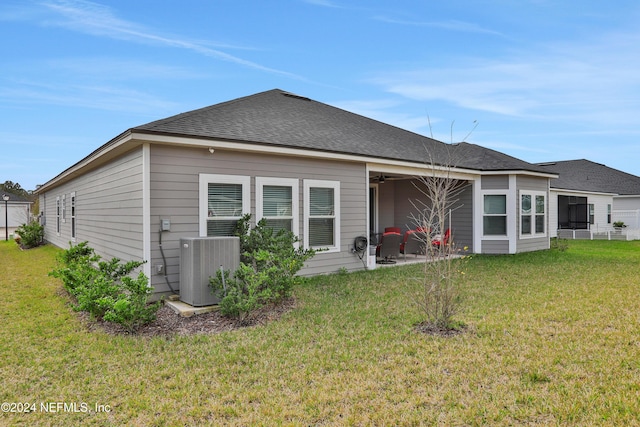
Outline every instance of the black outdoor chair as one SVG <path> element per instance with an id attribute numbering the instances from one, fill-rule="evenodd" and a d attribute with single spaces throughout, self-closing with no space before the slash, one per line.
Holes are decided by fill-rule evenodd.
<path id="1" fill-rule="evenodd" d="M 400 245 L 402 241 L 402 235 L 398 233 L 386 233 L 382 235 L 380 243 L 377 248 L 376 253 L 377 258 L 382 258 L 378 263 L 385 264 L 392 264 L 397 262 L 391 258 L 397 259 L 399 257 Z"/>

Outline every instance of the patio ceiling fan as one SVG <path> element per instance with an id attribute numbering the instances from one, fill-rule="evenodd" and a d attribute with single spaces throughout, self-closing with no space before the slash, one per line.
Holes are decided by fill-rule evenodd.
<path id="1" fill-rule="evenodd" d="M 399 178 L 397 177 L 391 176 L 389 175 L 379 174 L 376 176 L 374 176 L 370 179 L 374 182 L 377 182 L 381 184 L 388 180 L 391 180 Z"/>

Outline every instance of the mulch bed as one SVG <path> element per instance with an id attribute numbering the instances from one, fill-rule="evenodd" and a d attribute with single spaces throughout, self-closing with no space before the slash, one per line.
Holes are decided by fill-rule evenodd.
<path id="1" fill-rule="evenodd" d="M 150 337 L 160 337 L 183 336 L 199 334 L 212 334 L 265 324 L 278 319 L 284 314 L 296 308 L 296 302 L 294 298 L 289 298 L 280 304 L 267 306 L 255 313 L 250 320 L 242 323 L 224 316 L 217 311 L 194 315 L 190 317 L 183 317 L 176 313 L 169 307 L 165 305 L 161 306 L 156 315 L 156 320 L 138 329 L 136 333 L 131 335 Z M 130 335 L 124 328 L 117 324 L 103 321 L 92 321 L 86 313 L 78 313 L 90 330 L 100 330 L 113 335 Z"/>

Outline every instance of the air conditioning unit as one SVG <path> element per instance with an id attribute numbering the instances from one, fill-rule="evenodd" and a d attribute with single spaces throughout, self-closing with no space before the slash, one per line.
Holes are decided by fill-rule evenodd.
<path id="1" fill-rule="evenodd" d="M 193 306 L 205 306 L 219 303 L 219 299 L 212 294 L 209 284 L 209 278 L 216 275 L 216 273 L 221 267 L 225 270 L 229 270 L 233 273 L 240 265 L 240 243 L 238 237 L 194 237 L 192 238 L 181 238 L 180 243 L 180 300 Z"/>

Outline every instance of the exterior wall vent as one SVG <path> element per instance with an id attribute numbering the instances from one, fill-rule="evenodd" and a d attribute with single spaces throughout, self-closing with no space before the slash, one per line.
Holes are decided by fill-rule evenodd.
<path id="1" fill-rule="evenodd" d="M 209 286 L 209 277 L 215 276 L 220 267 L 233 273 L 240 265 L 240 243 L 238 237 L 194 237 L 192 238 L 181 238 L 180 243 L 180 300 L 193 306 L 205 306 L 219 303 L 219 299 L 213 295 Z"/>

